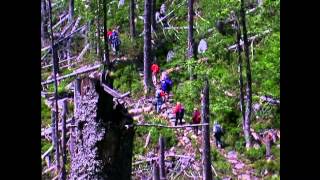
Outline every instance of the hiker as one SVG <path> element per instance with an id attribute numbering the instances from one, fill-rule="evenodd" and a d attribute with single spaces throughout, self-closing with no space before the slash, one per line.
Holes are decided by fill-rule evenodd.
<path id="1" fill-rule="evenodd" d="M 161 109 L 161 107 L 163 102 L 161 94 L 161 90 L 159 86 L 158 86 L 156 91 L 155 106 L 156 112 L 159 113 Z"/>
<path id="2" fill-rule="evenodd" d="M 273 139 L 273 134 L 270 130 L 268 131 L 264 134 L 264 140 L 266 147 L 266 157 L 267 159 L 271 157 L 271 146 Z"/>
<path id="3" fill-rule="evenodd" d="M 201 122 L 201 118 L 200 111 L 196 108 L 194 108 L 194 110 L 192 118 L 192 123 L 195 124 L 199 124 Z M 195 134 L 198 135 L 198 126 L 194 126 L 193 129 Z"/>
<path id="4" fill-rule="evenodd" d="M 171 79 L 167 76 L 166 75 L 164 80 L 163 78 L 161 81 L 161 88 L 165 93 L 166 94 L 165 99 L 168 99 L 169 97 L 170 90 L 172 89 L 172 83 Z"/>
<path id="5" fill-rule="evenodd" d="M 213 131 L 215 139 L 216 146 L 219 148 L 221 148 L 221 140 L 222 132 L 223 134 L 222 128 L 218 122 L 216 121 L 214 121 Z"/>
<path id="6" fill-rule="evenodd" d="M 157 86 L 157 74 L 158 74 L 160 70 L 159 66 L 155 63 L 154 64 L 153 63 L 151 67 L 152 75 L 152 79 L 154 86 Z"/>
<path id="7" fill-rule="evenodd" d="M 112 30 L 110 29 L 107 31 L 108 43 L 111 44 L 111 42 Z"/>
<path id="8" fill-rule="evenodd" d="M 111 44 L 112 50 L 115 56 L 116 55 L 117 55 L 119 51 L 119 49 L 121 42 L 119 38 L 118 31 L 117 33 L 116 29 L 113 29 L 111 37 Z"/>
<path id="9" fill-rule="evenodd" d="M 174 109 L 174 112 L 176 116 L 175 126 L 177 126 L 178 122 L 179 119 L 180 121 L 180 125 L 182 125 L 182 121 L 184 114 L 184 108 L 179 101 L 178 103 L 177 101 L 177 103 Z"/>

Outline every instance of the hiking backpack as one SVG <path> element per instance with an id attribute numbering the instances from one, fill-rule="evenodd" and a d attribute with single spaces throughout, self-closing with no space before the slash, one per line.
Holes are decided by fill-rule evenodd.
<path id="1" fill-rule="evenodd" d="M 220 125 L 216 124 L 218 125 L 214 125 L 213 131 L 214 133 L 219 134 L 220 133 L 221 134 L 222 133 L 222 129 Z"/>

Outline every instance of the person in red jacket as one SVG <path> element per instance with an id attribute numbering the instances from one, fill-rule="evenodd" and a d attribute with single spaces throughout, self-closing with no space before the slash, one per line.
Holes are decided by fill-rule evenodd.
<path id="1" fill-rule="evenodd" d="M 111 44 L 111 42 L 112 30 L 110 28 L 107 33 L 108 39 L 109 44 Z"/>
<path id="2" fill-rule="evenodd" d="M 152 75 L 152 80 L 155 87 L 157 84 L 157 74 L 159 73 L 160 69 L 158 65 L 154 63 L 153 63 L 151 67 Z"/>
<path id="3" fill-rule="evenodd" d="M 177 101 L 177 103 L 174 109 L 174 112 L 176 116 L 175 126 L 177 126 L 178 122 L 179 119 L 180 121 L 180 125 L 182 125 L 182 121 L 184 114 L 184 108 L 179 101 L 178 103 Z"/>
<path id="4" fill-rule="evenodd" d="M 194 108 L 194 110 L 192 118 L 192 123 L 195 124 L 199 124 L 201 121 L 201 116 L 200 111 L 196 108 Z M 198 135 L 198 126 L 194 126 L 193 129 L 195 134 Z"/>

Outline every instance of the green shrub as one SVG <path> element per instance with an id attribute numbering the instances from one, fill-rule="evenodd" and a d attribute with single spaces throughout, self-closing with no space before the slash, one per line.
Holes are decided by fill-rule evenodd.
<path id="1" fill-rule="evenodd" d="M 265 157 L 265 148 L 263 147 L 261 147 L 257 149 L 253 148 L 252 148 L 248 150 L 244 153 L 245 155 L 249 160 L 253 162 L 261 159 Z"/>

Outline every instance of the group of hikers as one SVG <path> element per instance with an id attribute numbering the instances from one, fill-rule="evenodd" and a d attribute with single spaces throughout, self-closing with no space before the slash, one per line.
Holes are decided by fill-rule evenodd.
<path id="1" fill-rule="evenodd" d="M 109 29 L 107 32 L 109 46 L 110 44 L 112 49 L 113 55 L 119 55 L 119 53 L 121 41 L 119 37 L 119 35 L 118 28 L 113 28 L 113 30 Z"/>
<path id="2" fill-rule="evenodd" d="M 157 77 L 158 77 L 160 73 L 160 66 L 155 63 L 153 63 L 151 67 L 152 77 L 152 81 L 156 89 L 154 104 L 157 113 L 160 113 L 162 109 L 162 105 L 166 102 L 168 101 L 170 91 L 171 91 L 173 83 L 169 76 L 167 72 L 165 71 L 162 72 L 160 77 L 160 81 L 159 82 Z M 175 126 L 179 125 L 178 124 L 182 125 L 182 120 L 184 116 L 185 111 L 184 107 L 181 102 L 177 102 L 173 110 L 173 112 L 175 115 Z M 216 142 L 216 146 L 220 149 L 222 145 L 221 141 L 221 137 L 223 133 L 222 126 L 216 121 L 214 122 L 213 131 Z M 201 114 L 198 108 L 195 107 L 193 112 L 192 119 L 192 124 L 200 124 L 201 120 Z M 193 126 L 193 130 L 196 135 L 198 135 L 198 130 L 199 126 Z M 202 93 L 201 95 L 201 99 L 203 97 Z"/>

